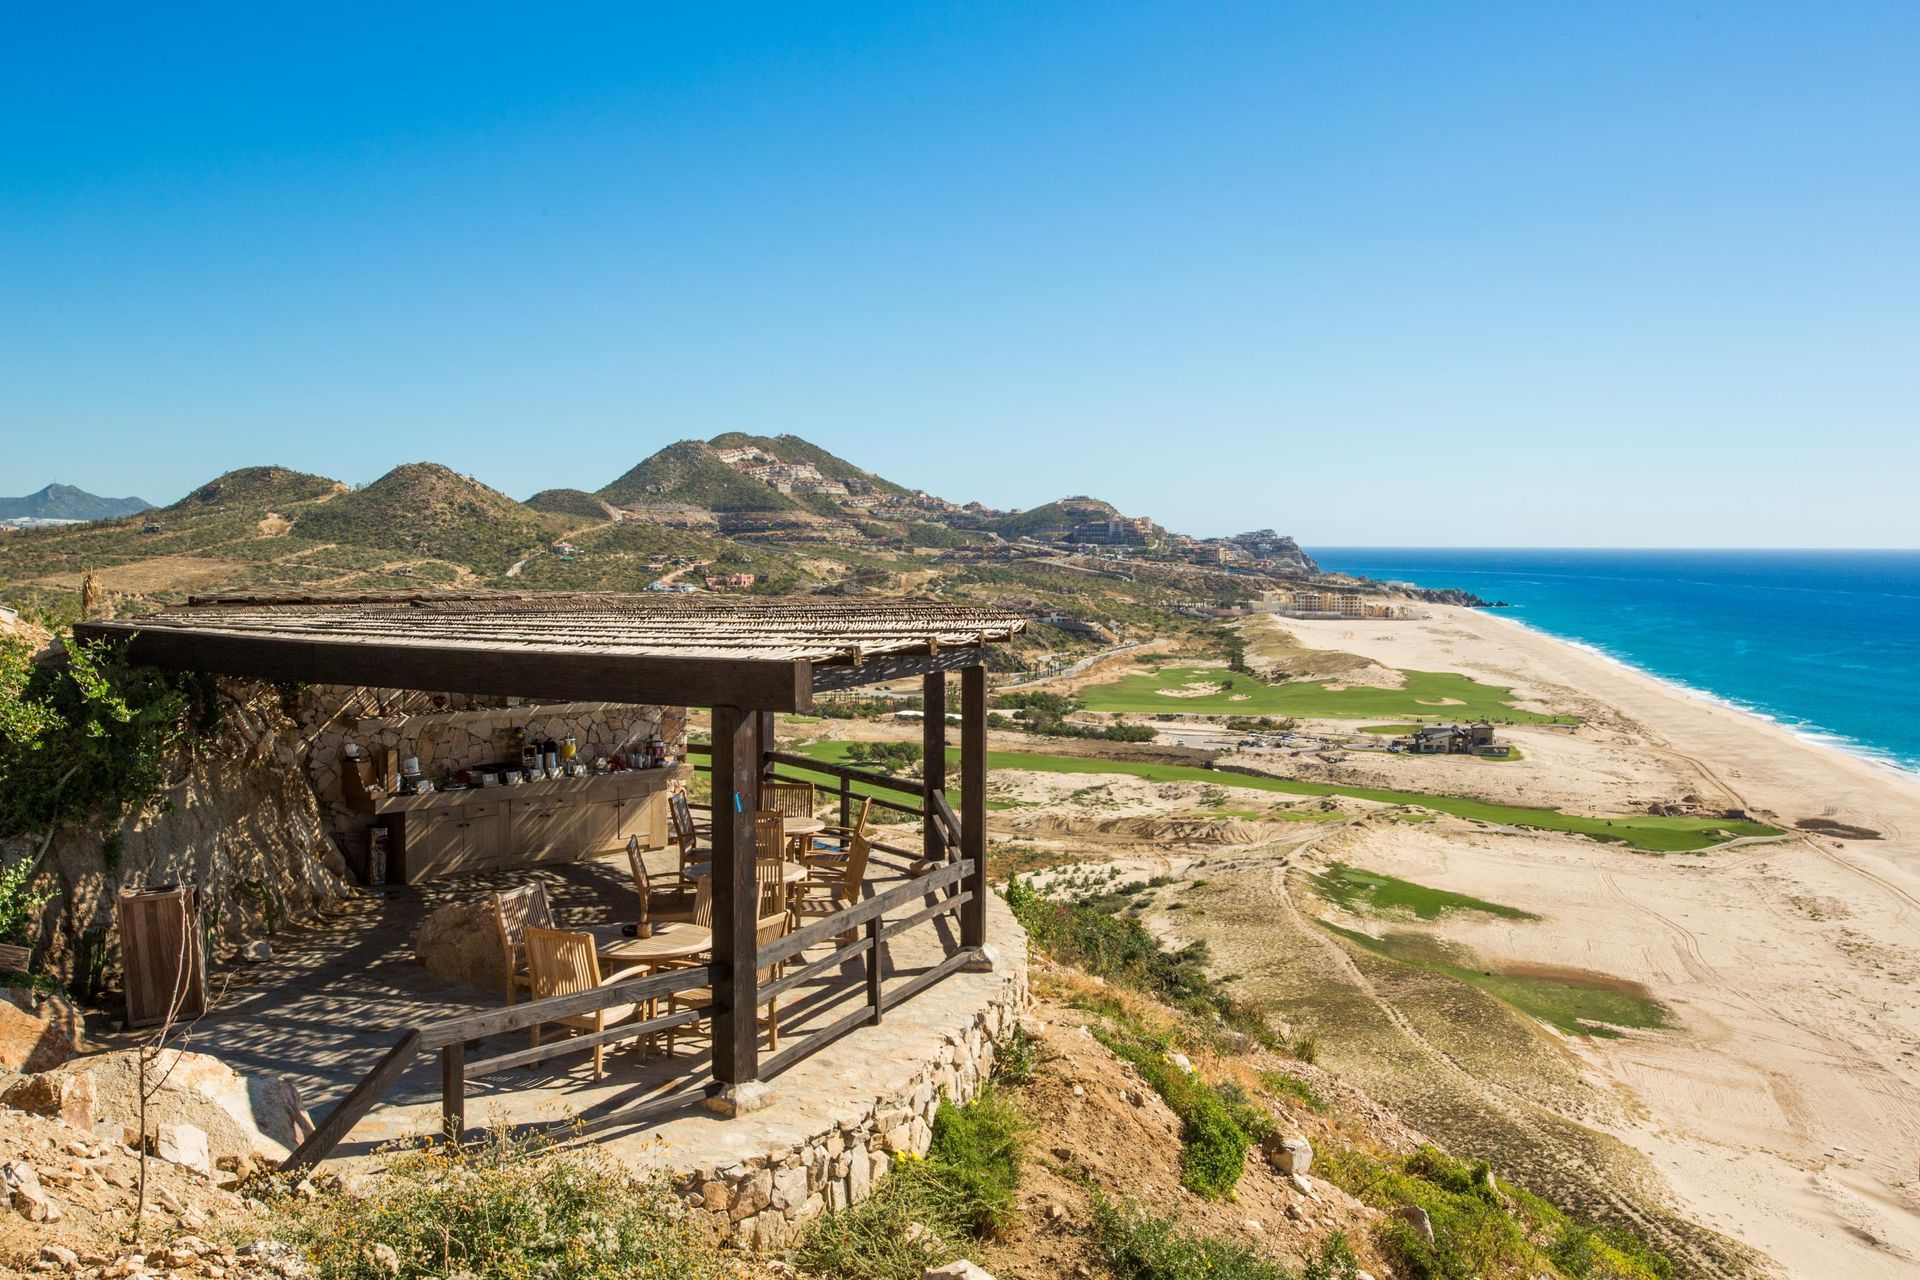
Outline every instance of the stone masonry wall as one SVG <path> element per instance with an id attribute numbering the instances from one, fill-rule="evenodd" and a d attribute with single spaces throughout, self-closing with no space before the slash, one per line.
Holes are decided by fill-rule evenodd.
<path id="1" fill-rule="evenodd" d="M 710 1166 L 676 1172 L 673 1185 L 691 1214 L 719 1237 L 765 1250 L 790 1243 L 813 1218 L 863 1200 L 902 1155 L 921 1156 L 930 1148 L 933 1120 L 942 1096 L 958 1104 L 971 1100 L 991 1076 L 997 1044 L 1015 1031 L 1028 996 L 1024 935 L 997 940 L 999 981 L 993 996 L 945 1032 L 939 1049 L 900 1089 L 870 1100 L 851 1100 L 844 1113 L 804 1142 L 719 1167 Z"/>

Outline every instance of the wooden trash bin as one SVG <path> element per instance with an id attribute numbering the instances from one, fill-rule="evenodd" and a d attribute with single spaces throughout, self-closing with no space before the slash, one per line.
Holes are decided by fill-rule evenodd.
<path id="1" fill-rule="evenodd" d="M 163 1023 L 173 1007 L 175 1022 L 197 1019 L 206 1009 L 205 958 L 196 885 L 182 884 L 121 891 L 117 901 L 117 916 L 121 939 L 126 996 L 126 1023 L 131 1029 Z M 176 982 L 183 987 L 175 1008 Z"/>

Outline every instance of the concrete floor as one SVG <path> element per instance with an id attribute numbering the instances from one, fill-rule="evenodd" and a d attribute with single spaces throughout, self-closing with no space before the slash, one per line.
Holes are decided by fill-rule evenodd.
<path id="1" fill-rule="evenodd" d="M 502 992 L 442 983 L 414 959 L 409 939 L 419 922 L 438 907 L 537 878 L 546 884 L 559 926 L 586 928 L 631 918 L 633 893 L 623 854 L 590 862 L 447 880 L 365 896 L 349 911 L 320 924 L 278 935 L 270 962 L 233 971 L 224 994 L 182 1047 L 213 1053 L 241 1071 L 285 1075 L 317 1121 L 364 1076 L 410 1024 L 501 1006 Z M 676 1056 L 646 1059 L 628 1045 L 608 1046 L 605 1079 L 595 1082 L 588 1050 L 468 1082 L 468 1124 L 580 1124 L 617 1154 L 638 1164 L 691 1168 L 730 1161 L 806 1138 L 849 1108 L 885 1094 L 938 1054 L 952 1028 L 962 1027 L 1002 989 L 1010 962 L 1024 970 L 1025 940 L 997 895 L 989 901 L 989 937 L 1000 956 L 997 973 L 955 973 L 904 1005 L 888 1009 L 882 1025 L 859 1028 L 772 1080 L 772 1106 L 731 1120 L 698 1107 L 707 1070 L 705 1032 L 682 1033 Z M 421 1055 L 388 1098 L 336 1149 L 335 1160 L 362 1157 L 393 1140 L 436 1132 L 440 1122 L 439 1055 Z M 864 997 L 864 962 L 858 958 L 795 991 L 781 1004 L 781 1047 L 851 1011 Z M 898 987 L 939 962 L 958 941 L 956 921 L 944 916 L 888 941 L 888 987 Z M 868 876 L 869 892 L 880 893 L 905 879 L 903 867 L 876 854 Z M 468 1061 L 526 1045 L 523 1031 L 469 1046 Z M 645 1101 L 650 1116 L 637 1122 L 618 1113 Z M 809 961 L 829 954 L 823 946 L 806 953 Z M 655 855 L 666 868 L 672 854 Z"/>

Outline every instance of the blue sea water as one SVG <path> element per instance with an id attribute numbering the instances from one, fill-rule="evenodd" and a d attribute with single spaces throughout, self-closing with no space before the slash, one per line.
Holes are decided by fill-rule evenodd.
<path id="1" fill-rule="evenodd" d="M 1434 588 L 1455 587 L 1513 605 L 1504 616 L 1849 749 L 1920 771 L 1920 551 L 1772 551 L 1327 548 L 1308 551 L 1327 569 Z"/>

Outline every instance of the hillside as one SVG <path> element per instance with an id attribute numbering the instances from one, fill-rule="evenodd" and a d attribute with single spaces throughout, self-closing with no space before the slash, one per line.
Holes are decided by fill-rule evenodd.
<path id="1" fill-rule="evenodd" d="M 0 519 L 29 518 L 92 521 L 133 515 L 150 508 L 152 504 L 138 497 L 116 498 L 101 497 L 72 486 L 50 483 L 40 490 L 22 497 L 0 498 Z"/>
<path id="2" fill-rule="evenodd" d="M 344 495 L 294 521 L 293 536 L 306 540 L 385 549 L 451 562 L 485 573 L 500 572 L 574 522 L 532 510 L 504 494 L 439 464 L 422 462 L 398 466 L 368 486 Z"/>
<path id="3" fill-rule="evenodd" d="M 605 504 L 596 496 L 583 490 L 571 488 L 555 488 L 540 491 L 528 498 L 524 505 L 536 511 L 591 520 L 608 518 Z"/>
<path id="4" fill-rule="evenodd" d="M 890 496 L 907 496 L 911 490 L 855 465 L 798 436 L 787 434 L 772 437 L 730 432 L 715 436 L 707 443 L 715 449 L 754 447 L 785 462 L 813 465 L 824 477 L 857 487 L 863 485 Z"/>
<path id="5" fill-rule="evenodd" d="M 9 584 L 8 599 L 27 600 L 40 588 L 63 594 L 77 590 L 81 572 L 128 566 L 125 572 L 108 575 L 112 590 L 135 594 L 219 585 L 239 585 L 259 579 L 244 562 L 270 559 L 286 549 L 274 537 L 300 509 L 329 499 L 345 488 L 335 480 L 268 465 L 229 471 L 167 507 L 115 520 L 23 531 L 0 538 L 0 579 Z"/>
<path id="6" fill-rule="evenodd" d="M 716 511 L 798 510 L 801 504 L 758 480 L 736 471 L 717 458 L 709 445 L 698 441 L 682 441 L 666 446 L 596 492 L 597 497 L 617 506 L 673 502 Z"/>
<path id="7" fill-rule="evenodd" d="M 1105 501 L 1085 496 L 1073 496 L 987 522 L 985 527 L 1005 537 L 1033 537 L 1062 532 L 1081 522 L 1114 519 L 1120 516 L 1118 509 Z"/>

